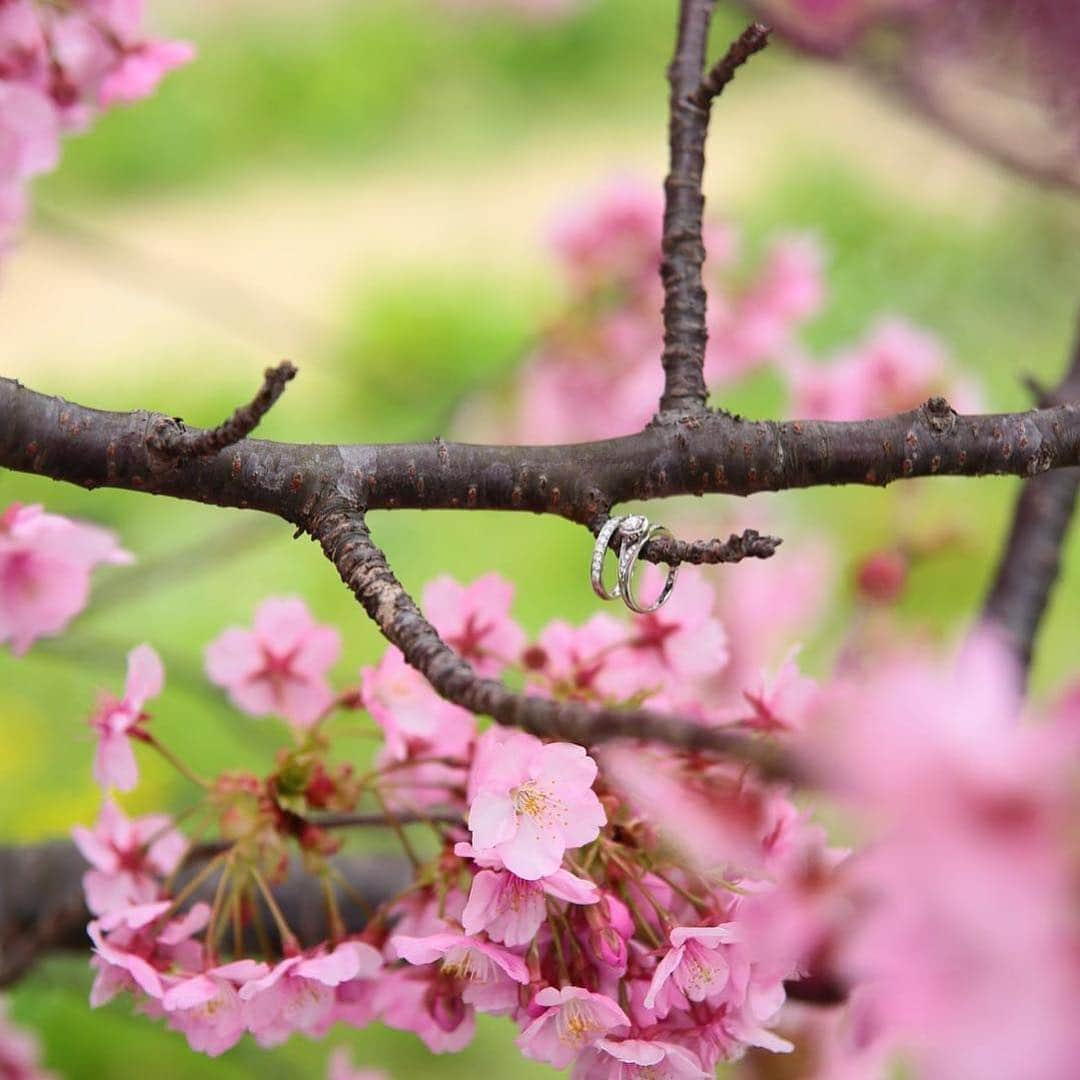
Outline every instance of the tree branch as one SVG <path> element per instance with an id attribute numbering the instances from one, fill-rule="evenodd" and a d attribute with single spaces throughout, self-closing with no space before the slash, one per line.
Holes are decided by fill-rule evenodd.
<path id="1" fill-rule="evenodd" d="M 265 369 L 263 385 L 251 402 L 236 409 L 231 417 L 213 429 L 203 431 L 188 430 L 180 419 L 159 418 L 148 438 L 150 448 L 165 455 L 200 457 L 213 455 L 249 436 L 280 397 L 289 381 L 295 377 L 297 370 L 290 362 L 285 361 L 274 367 Z"/>
<path id="2" fill-rule="evenodd" d="M 81 877 L 89 867 L 73 844 L 64 840 L 17 847 L 0 847 L 0 988 L 14 983 L 48 952 L 64 949 L 87 952 L 89 944 L 85 929 L 92 916 L 85 906 Z M 289 923 L 304 945 L 314 945 L 328 938 L 330 931 L 323 894 L 318 880 L 305 873 L 298 863 L 293 863 L 286 881 L 272 890 Z M 401 892 L 411 882 L 410 864 L 397 858 L 345 856 L 330 860 L 349 885 L 373 907 Z M 340 912 L 349 932 L 363 929 L 367 912 L 344 891 L 338 897 Z M 195 896 L 209 899 L 213 894 L 216 878 L 212 877 Z M 192 873 L 200 860 L 192 860 Z"/>
<path id="3" fill-rule="evenodd" d="M 620 738 L 656 741 L 689 751 L 710 751 L 755 764 L 765 776 L 791 778 L 797 771 L 794 763 L 770 740 L 749 737 L 643 709 L 594 708 L 579 702 L 557 701 L 515 693 L 498 681 L 481 677 L 444 642 L 397 579 L 380 548 L 373 542 L 361 512 L 343 507 L 320 510 L 310 525 L 311 534 L 385 637 L 402 651 L 407 662 L 421 672 L 441 697 L 472 712 L 490 716 L 499 724 L 518 727 L 539 736 L 561 738 L 587 746 Z"/>
<path id="4" fill-rule="evenodd" d="M 767 32 L 757 24 L 748 27 L 710 74 L 702 78 L 715 0 L 681 0 L 676 50 L 669 68 L 669 173 L 664 183 L 665 201 L 663 225 L 661 275 L 664 288 L 663 324 L 664 330 L 663 366 L 666 380 L 660 403 L 660 414 L 705 413 L 707 394 L 703 371 L 706 342 L 706 296 L 702 276 L 705 251 L 703 240 L 704 197 L 702 190 L 706 141 L 711 104 L 741 64 L 767 44 Z"/>
<path id="5" fill-rule="evenodd" d="M 292 444 L 245 439 L 210 457 L 165 458 L 148 444 L 161 414 L 94 410 L 30 390 L 12 380 L 0 378 L 0 466 L 92 488 L 112 487 L 270 513 L 301 526 L 328 500 L 363 509 L 477 509 L 551 513 L 591 527 L 619 502 L 711 493 L 740 495 L 832 484 L 884 485 L 900 479 L 927 476 L 1037 475 L 1048 470 L 1080 464 L 1080 405 L 1070 403 L 1018 413 L 958 416 L 941 397 L 893 417 L 861 421 L 751 421 L 722 414 L 685 417 L 629 436 L 587 443 L 544 446 L 489 446 L 442 442 L 360 445 Z M 656 542 L 642 553 L 654 561 L 666 561 L 676 553 Z"/>
<path id="6" fill-rule="evenodd" d="M 1036 638 L 1060 569 L 1061 551 L 1075 508 L 1080 487 L 1080 468 L 1069 468 L 1033 478 L 1025 484 L 1018 498 L 1009 536 L 984 607 L 983 618 L 1003 631 L 1025 672 L 1030 668 Z M 1043 406 L 1080 402 L 1080 337 L 1078 333 L 1070 366 L 1058 388 L 1040 401 Z"/>
<path id="7" fill-rule="evenodd" d="M 694 94 L 694 101 L 701 109 L 708 109 L 713 101 L 734 77 L 737 70 L 755 54 L 767 46 L 771 32 L 770 28 L 759 22 L 754 22 L 747 27 L 705 77 Z"/>

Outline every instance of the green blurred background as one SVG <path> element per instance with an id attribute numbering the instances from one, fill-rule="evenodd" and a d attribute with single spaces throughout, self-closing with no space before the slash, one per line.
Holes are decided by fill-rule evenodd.
<path id="1" fill-rule="evenodd" d="M 265 364 L 287 355 L 302 373 L 263 428 L 269 438 L 328 441 L 423 440 L 446 432 L 456 406 L 471 393 L 503 384 L 561 297 L 544 236 L 554 213 L 618 172 L 661 182 L 664 164 L 664 69 L 672 43 L 673 0 L 598 0 L 568 20 L 535 25 L 512 17 L 463 17 L 431 0 L 195 4 L 155 3 L 157 26 L 196 41 L 201 57 L 146 104 L 106 116 L 89 136 L 68 141 L 61 170 L 38 185 L 39 216 L 6 266 L 0 296 L 0 370 L 37 388 L 106 408 L 155 408 L 199 423 L 216 421 L 253 388 Z M 817 67 L 775 49 L 716 108 L 706 185 L 712 211 L 735 219 L 754 248 L 778 228 L 815 227 L 831 251 L 829 308 L 808 330 L 810 345 L 824 351 L 853 339 L 881 312 L 903 315 L 937 332 L 997 407 L 1026 407 L 1023 374 L 1054 380 L 1066 358 L 1080 286 L 1080 215 L 1074 202 L 1013 181 L 879 100 L 844 73 Z M 17 661 L 0 654 L 0 830 L 5 841 L 53 837 L 97 816 L 85 717 L 99 687 L 119 687 L 126 650 L 147 639 L 165 656 L 170 687 L 155 709 L 155 730 L 200 769 L 268 761 L 281 732 L 228 710 L 200 679 L 201 649 L 224 625 L 245 621 L 265 594 L 303 594 L 319 617 L 342 626 L 348 645 L 337 675 L 342 683 L 380 653 L 380 642 L 316 549 L 277 522 L 118 492 L 88 493 L 28 477 L 0 474 L 0 502 L 41 501 L 53 510 L 110 524 L 139 558 L 140 569 L 102 572 L 93 604 L 67 636 Z M 90 1013 L 84 963 L 56 959 L 14 990 L 13 1015 L 42 1033 L 48 1064 L 67 1077 L 129 1077 L 152 1066 L 161 1077 L 318 1076 L 331 1046 L 352 1044 L 357 1063 L 387 1068 L 393 1076 L 542 1075 L 513 1052 L 509 1025 L 483 1022 L 477 1043 L 457 1057 L 433 1059 L 410 1034 L 338 1032 L 318 1046 L 298 1038 L 268 1056 L 247 1042 L 215 1062 L 189 1054 L 180 1036 L 131 1015 L 127 1002 Z M 742 513 L 763 509 L 795 545 L 800 532 L 825 532 L 836 541 L 842 581 L 823 636 L 809 648 L 811 664 L 822 665 L 852 610 L 851 565 L 899 529 L 959 529 L 964 542 L 918 565 L 901 616 L 944 633 L 970 616 L 986 585 L 1017 487 L 1011 480 L 940 481 L 911 492 L 843 490 L 756 497 Z M 373 514 L 372 526 L 408 587 L 447 571 L 465 580 L 493 568 L 517 582 L 517 613 L 531 631 L 552 617 L 584 618 L 596 609 L 581 579 L 588 546 L 580 530 L 560 521 L 508 515 Z M 1080 546 L 1074 538 L 1037 661 L 1035 689 L 1048 693 L 1074 665 Z M 129 810 L 185 804 L 182 785 L 151 761 Z M 776 386 L 759 378 L 726 403 L 752 415 L 776 409 Z M 738 20 L 722 12 L 716 34 L 729 35 Z M 696 511 L 728 514 L 717 499 Z"/>

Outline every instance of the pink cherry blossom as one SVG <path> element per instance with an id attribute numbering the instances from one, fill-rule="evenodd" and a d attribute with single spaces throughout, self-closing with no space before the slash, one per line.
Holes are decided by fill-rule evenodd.
<path id="1" fill-rule="evenodd" d="M 40 1051 L 37 1039 L 31 1032 L 19 1027 L 8 1018 L 8 1005 L 6 999 L 0 998 L 0 1075 L 7 1080 L 56 1080 L 55 1075 L 43 1069 L 40 1063 Z"/>
<path id="2" fill-rule="evenodd" d="M 160 658 L 150 645 L 144 643 L 128 653 L 127 672 L 123 698 L 119 700 L 110 695 L 103 695 L 89 722 L 98 735 L 98 744 L 94 762 L 94 778 L 105 789 L 111 785 L 122 791 L 132 790 L 139 779 L 131 738 L 146 739 L 143 726 L 149 717 L 144 711 L 145 702 L 161 693 L 164 685 L 164 670 Z"/>
<path id="3" fill-rule="evenodd" d="M 580 987 L 569 986 L 559 989 L 548 987 L 539 991 L 534 998 L 534 1007 L 542 1010 L 523 1031 L 516 1042 L 525 1057 L 547 1063 L 558 1069 L 566 1068 L 585 1049 L 607 1035 L 630 1027 L 630 1019 L 614 1000 L 602 994 L 593 993 Z"/>
<path id="4" fill-rule="evenodd" d="M 670 678 L 682 679 L 703 678 L 716 674 L 727 662 L 727 642 L 723 625 L 712 615 L 716 597 L 698 566 L 681 567 L 678 586 L 664 606 L 655 612 L 634 617 L 628 644 L 641 685 L 655 684 L 661 686 Z M 637 592 L 641 598 L 650 599 L 659 594 L 665 571 L 651 563 L 642 570 L 642 580 Z"/>
<path id="5" fill-rule="evenodd" d="M 357 979 L 372 979 L 382 967 L 382 957 L 373 947 L 363 942 L 347 941 L 330 950 L 292 956 L 281 961 L 266 975 L 245 983 L 239 990 L 240 1001 L 244 1002 L 245 1023 L 260 1045 L 267 1047 L 280 1045 L 296 1030 L 313 1036 L 323 1033 L 332 1021 L 336 997 L 334 988 Z"/>
<path id="6" fill-rule="evenodd" d="M 511 1011 L 518 1003 L 518 986 L 529 983 L 529 970 L 521 958 L 506 948 L 461 933 L 438 933 L 423 937 L 413 937 L 397 934 L 390 939 L 390 945 L 397 955 L 411 964 L 420 965 L 439 963 L 442 974 L 460 980 L 462 1000 L 480 1011 L 498 1013 Z"/>
<path id="7" fill-rule="evenodd" d="M 494 572 L 483 576 L 465 587 L 447 576 L 437 578 L 425 587 L 423 595 L 423 611 L 446 642 L 482 676 L 498 676 L 509 663 L 516 660 L 525 642 L 525 633 L 509 616 L 513 594 L 513 585 Z"/>
<path id="8" fill-rule="evenodd" d="M 386 972 L 376 983 L 374 989 L 374 1003 L 377 1014 L 384 1024 L 397 1030 L 409 1031 L 417 1035 L 433 1053 L 451 1053 L 460 1051 L 470 1043 L 475 1033 L 475 1010 L 462 1000 L 460 980 L 451 975 L 444 975 L 434 966 L 419 968 L 407 968 Z"/>
<path id="9" fill-rule="evenodd" d="M 721 991 L 729 980 L 730 968 L 721 946 L 737 940 L 737 935 L 731 925 L 703 927 L 677 927 L 671 930 L 669 938 L 672 947 L 658 965 L 644 1002 L 646 1008 L 651 1008 L 657 996 L 669 978 L 691 1002 L 699 1002 Z"/>
<path id="10" fill-rule="evenodd" d="M 742 293 L 729 298 L 721 294 L 710 316 L 710 334 L 706 358 L 706 379 L 711 384 L 730 380 L 744 375 L 766 362 L 779 360 L 789 350 L 797 327 L 820 310 L 825 294 L 823 274 L 824 252 L 816 237 L 805 235 L 779 237 L 774 240 L 761 267 Z"/>
<path id="11" fill-rule="evenodd" d="M 401 762 L 417 757 L 441 757 L 464 761 L 475 737 L 475 719 L 471 713 L 442 699 L 419 672 L 407 664 L 401 652 L 394 647 L 388 647 L 377 667 L 364 669 L 362 673 L 362 702 L 385 733 L 388 761 Z"/>
<path id="12" fill-rule="evenodd" d="M 114 534 L 98 527 L 44 512 L 41 506 L 25 506 L 15 503 L 0 516 L 0 643 L 8 641 L 16 655 L 24 653 L 37 638 L 60 633 L 87 604 L 92 570 L 99 564 L 124 564 L 132 561 L 132 556 L 118 546 Z"/>
<path id="13" fill-rule="evenodd" d="M 592 788 L 597 766 L 582 747 L 564 743 L 545 744 L 532 736 L 492 728 L 480 738 L 469 782 L 470 806 L 468 822 L 474 847 L 479 853 L 496 855 L 507 869 L 525 880 L 537 880 L 558 871 L 565 851 L 593 841 L 607 817 Z"/>
<path id="14" fill-rule="evenodd" d="M 629 698 L 637 688 L 636 683 L 627 681 L 628 671 L 633 659 L 627 650 L 618 647 L 625 645 L 630 635 L 630 626 L 601 612 L 578 628 L 562 620 L 552 620 L 543 630 L 536 644 L 525 651 L 523 658 L 532 686 L 539 688 L 539 680 L 543 680 L 544 688 L 557 697 L 578 699 Z"/>
<path id="15" fill-rule="evenodd" d="M 326 675 L 340 655 L 340 635 L 333 627 L 316 623 L 304 602 L 297 598 L 269 598 L 256 609 L 253 629 L 229 628 L 213 641 L 206 649 L 206 672 L 212 682 L 226 689 L 233 705 L 253 716 L 278 715 L 299 728 L 311 727 L 329 708 L 335 699 Z"/>
<path id="16" fill-rule="evenodd" d="M 92 962 L 98 971 L 89 999 L 93 1008 L 103 1005 L 122 990 L 139 991 L 153 1002 L 160 1002 L 166 988 L 164 973 L 178 970 L 197 970 L 202 967 L 203 949 L 192 937 L 208 924 L 211 908 L 205 903 L 196 903 L 188 913 L 160 927 L 160 921 L 170 910 L 172 902 L 165 900 L 111 911 L 90 923 L 87 930 L 96 954 Z"/>
<path id="17" fill-rule="evenodd" d="M 219 1056 L 238 1042 L 246 1028 L 243 1004 L 237 989 L 248 983 L 265 977 L 268 971 L 267 964 L 247 959 L 241 959 L 172 983 L 162 997 L 161 1006 L 168 1018 L 170 1026 L 184 1034 L 191 1048 L 212 1057 Z"/>
<path id="18" fill-rule="evenodd" d="M 615 1040 L 603 1038 L 591 1046 L 576 1063 L 572 1075 L 573 1080 L 711 1080 L 714 1074 L 703 1070 L 700 1062 L 692 1052 L 674 1043 L 636 1039 Z"/>
<path id="19" fill-rule="evenodd" d="M 161 878 L 171 874 L 181 862 L 188 848 L 187 840 L 175 829 L 167 815 L 157 814 L 129 820 L 111 798 L 106 798 L 98 821 L 93 830 L 78 826 L 71 830 L 76 846 L 92 867 L 82 878 L 88 907 L 93 914 L 101 915 L 118 908 L 149 902 L 158 898 Z"/>
<path id="20" fill-rule="evenodd" d="M 573 904 L 586 905 L 598 903 L 600 897 L 595 884 L 560 868 L 552 874 L 537 880 L 525 880 L 506 870 L 482 870 L 474 876 L 467 903 L 462 914 L 462 924 L 467 934 L 474 935 L 485 932 L 491 940 L 511 947 L 526 945 L 534 939 L 540 927 L 547 918 L 546 896 Z M 469 845 L 458 844 L 458 854 Z"/>
<path id="21" fill-rule="evenodd" d="M 118 103 L 131 103 L 142 99 L 152 94 L 163 77 L 169 72 L 191 61 L 195 55 L 195 49 L 190 43 L 178 41 L 148 41 L 124 53 L 120 61 L 105 77 L 101 83 L 98 98 L 101 105 L 105 107 Z"/>

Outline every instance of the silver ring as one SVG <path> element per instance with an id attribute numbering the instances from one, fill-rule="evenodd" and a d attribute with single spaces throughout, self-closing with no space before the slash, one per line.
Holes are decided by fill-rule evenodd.
<path id="1" fill-rule="evenodd" d="M 678 565 L 669 567 L 667 576 L 659 595 L 651 604 L 642 605 L 634 595 L 633 586 L 633 568 L 644 546 L 653 538 L 660 535 L 672 536 L 670 530 L 661 525 L 651 525 L 642 533 L 635 536 L 631 543 L 624 546 L 620 556 L 619 590 L 622 598 L 629 609 L 637 614 L 647 614 L 658 610 L 668 599 L 674 587 L 678 572 Z"/>
<path id="2" fill-rule="evenodd" d="M 618 515 L 609 518 L 603 526 L 597 536 L 590 565 L 590 579 L 593 590 L 602 600 L 617 600 L 621 594 L 619 580 L 610 592 L 603 583 L 603 565 L 610 540 L 626 518 Z M 617 578 L 621 580 L 621 553 Z"/>

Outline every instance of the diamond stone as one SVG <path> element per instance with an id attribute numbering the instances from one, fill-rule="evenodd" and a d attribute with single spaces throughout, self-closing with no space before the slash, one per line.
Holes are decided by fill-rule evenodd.
<path id="1" fill-rule="evenodd" d="M 628 515 L 622 522 L 620 526 L 620 532 L 622 536 L 629 540 L 635 539 L 646 531 L 648 524 L 647 518 L 642 515 Z"/>

